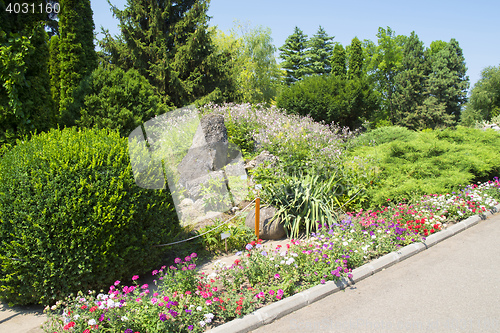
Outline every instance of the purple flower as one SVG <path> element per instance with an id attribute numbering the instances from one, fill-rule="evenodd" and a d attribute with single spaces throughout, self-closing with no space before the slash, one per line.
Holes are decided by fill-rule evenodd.
<path id="1" fill-rule="evenodd" d="M 153 270 L 152 273 L 152 275 L 156 275 L 158 272 L 158 270 Z"/>
<path id="2" fill-rule="evenodd" d="M 245 248 L 248 250 L 250 250 L 254 247 L 250 244 L 247 244 Z"/>
<path id="3" fill-rule="evenodd" d="M 124 333 L 131 333 L 135 332 L 131 329 L 129 328 L 125 330 Z"/>
<path id="4" fill-rule="evenodd" d="M 189 325 L 188 328 L 188 330 L 193 330 L 194 328 L 194 326 L 193 325 Z"/>
<path id="5" fill-rule="evenodd" d="M 173 261 L 177 264 L 178 264 L 182 262 L 183 261 L 179 258 L 177 258 Z"/>
<path id="6" fill-rule="evenodd" d="M 160 314 L 159 315 L 159 319 L 164 322 L 165 321 L 167 320 L 167 315 L 162 313 Z"/>
<path id="7" fill-rule="evenodd" d="M 190 258 L 192 257 L 188 256 L 186 258 L 185 256 L 185 261 L 188 262 L 192 259 Z"/>

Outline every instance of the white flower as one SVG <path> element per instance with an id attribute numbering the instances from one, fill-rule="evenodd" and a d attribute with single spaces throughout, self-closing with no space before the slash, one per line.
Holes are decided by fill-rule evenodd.
<path id="1" fill-rule="evenodd" d="M 206 321 L 200 321 L 199 324 L 201 327 L 204 327 L 206 323 L 204 322 Z"/>
<path id="2" fill-rule="evenodd" d="M 80 316 L 79 314 L 75 314 L 73 318 L 76 320 L 77 320 L 81 317 Z"/>
<path id="3" fill-rule="evenodd" d="M 51 308 L 52 311 L 53 309 L 53 311 L 57 309 L 57 305 L 53 305 Z"/>
<path id="4" fill-rule="evenodd" d="M 96 325 L 96 323 L 95 319 L 91 319 L 88 321 L 88 325 L 92 325 L 90 326 L 95 325 Z"/>
<path id="5" fill-rule="evenodd" d="M 128 317 L 124 316 L 122 316 L 121 319 L 121 321 L 127 321 L 128 319 Z"/>
<path id="6" fill-rule="evenodd" d="M 374 235 L 371 236 L 372 239 L 376 239 L 376 236 Z"/>
<path id="7" fill-rule="evenodd" d="M 202 307 L 200 306 L 199 306 L 195 309 L 198 311 L 202 311 Z"/>
<path id="8" fill-rule="evenodd" d="M 285 262 L 285 260 L 281 260 L 280 263 L 280 264 L 284 264 Z"/>
<path id="9" fill-rule="evenodd" d="M 345 246 L 349 245 L 348 244 L 347 240 L 346 242 L 345 240 L 342 244 Z"/>
<path id="10" fill-rule="evenodd" d="M 287 266 L 288 265 L 292 264 L 295 260 L 293 258 L 289 258 L 286 262 Z"/>

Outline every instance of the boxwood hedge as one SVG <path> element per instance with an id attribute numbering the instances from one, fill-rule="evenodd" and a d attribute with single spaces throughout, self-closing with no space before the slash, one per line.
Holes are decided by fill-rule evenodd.
<path id="1" fill-rule="evenodd" d="M 12 304 L 48 304 L 78 290 L 106 288 L 117 279 L 128 279 L 157 265 L 162 249 L 152 245 L 171 241 L 180 229 L 169 190 L 147 190 L 136 186 L 131 170 L 127 138 L 121 138 L 117 132 L 107 130 L 67 128 L 63 130 L 57 129 L 34 137 L 27 142 L 20 142 L 0 159 L 0 297 Z"/>

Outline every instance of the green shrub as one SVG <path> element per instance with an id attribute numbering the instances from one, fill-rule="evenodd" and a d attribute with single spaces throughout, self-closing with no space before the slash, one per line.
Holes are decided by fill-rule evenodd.
<path id="1" fill-rule="evenodd" d="M 169 192 L 165 190 L 146 190 L 136 186 L 132 173 L 128 154 L 127 139 L 121 138 L 118 133 L 105 130 L 67 128 L 63 130 L 55 130 L 33 137 L 30 141 L 22 142 L 5 154 L 0 161 L 0 256 L 1 260 L 0 297 L 13 304 L 50 303 L 72 292 L 106 287 L 118 279 L 127 279 L 151 269 L 158 264 L 162 249 L 153 245 L 170 242 L 179 230 L 178 222 Z"/>
<path id="2" fill-rule="evenodd" d="M 83 80 L 77 93 L 84 98 L 83 104 L 80 110 L 73 110 L 77 119 L 76 124 L 82 127 L 90 128 L 94 127 L 98 128 L 117 129 L 123 137 L 127 137 L 136 127 L 155 116 L 167 112 L 168 108 L 161 102 L 160 97 L 154 94 L 154 90 L 148 81 L 136 69 L 131 69 L 126 72 L 119 68 L 113 69 L 100 67 L 93 71 L 89 78 Z M 73 104 L 73 108 L 78 108 L 82 102 Z"/>

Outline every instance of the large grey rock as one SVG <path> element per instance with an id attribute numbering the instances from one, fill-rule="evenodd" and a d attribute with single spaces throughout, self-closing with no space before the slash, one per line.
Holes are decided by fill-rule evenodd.
<path id="1" fill-rule="evenodd" d="M 268 240 L 282 239 L 286 236 L 286 232 L 282 224 L 280 219 L 275 219 L 277 220 L 271 222 L 271 220 L 277 212 L 276 208 L 269 206 L 267 207 L 261 207 L 259 215 L 259 235 L 261 239 Z M 249 212 L 245 221 L 245 225 L 250 228 L 254 230 L 255 228 L 255 208 Z"/>

